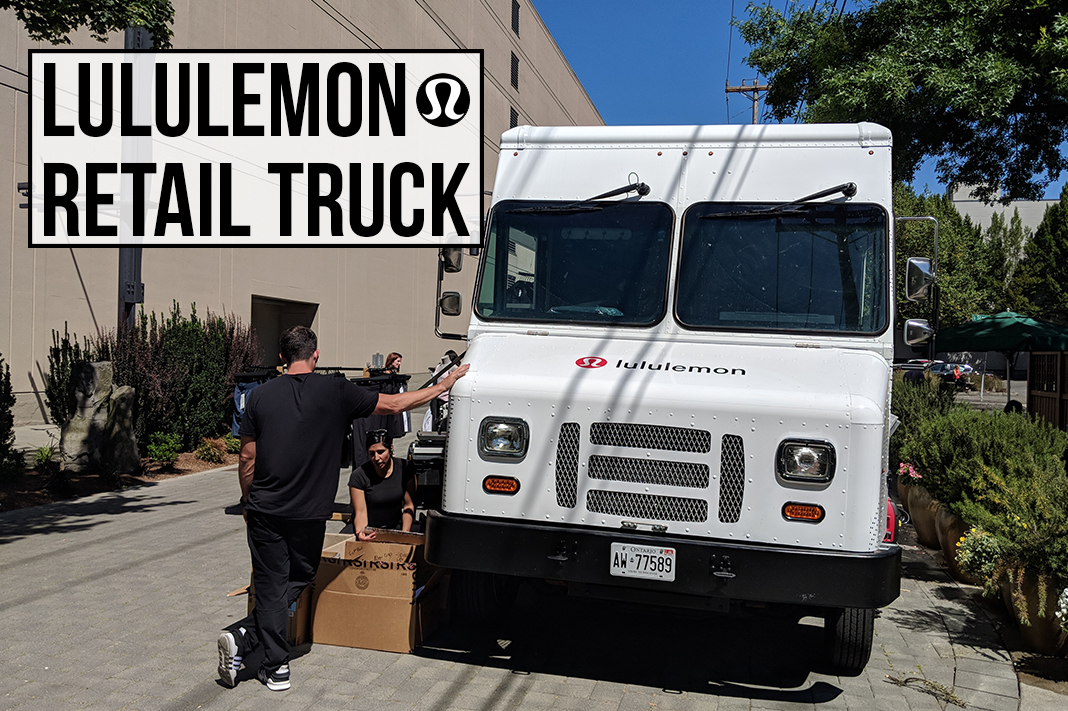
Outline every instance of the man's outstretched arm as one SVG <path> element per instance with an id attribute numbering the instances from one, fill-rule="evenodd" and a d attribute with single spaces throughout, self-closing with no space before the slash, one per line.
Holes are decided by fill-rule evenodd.
<path id="1" fill-rule="evenodd" d="M 373 414 L 393 415 L 408 411 L 425 404 L 444 393 L 450 390 L 457 380 L 463 377 L 469 370 L 469 364 L 463 364 L 449 374 L 439 383 L 415 391 L 395 394 L 379 394 L 378 403 Z"/>

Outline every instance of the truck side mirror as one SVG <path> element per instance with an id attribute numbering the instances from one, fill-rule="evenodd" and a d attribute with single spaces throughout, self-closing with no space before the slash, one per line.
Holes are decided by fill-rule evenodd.
<path id="1" fill-rule="evenodd" d="M 443 270 L 446 273 L 456 273 L 461 271 L 462 267 L 462 257 L 463 249 L 458 247 L 442 247 L 439 252 Z"/>
<path id="2" fill-rule="evenodd" d="M 439 299 L 439 308 L 442 315 L 449 316 L 457 316 L 461 314 L 462 308 L 461 296 L 459 292 L 451 291 L 443 293 Z"/>
<path id="3" fill-rule="evenodd" d="M 923 301 L 929 298 L 932 285 L 935 281 L 935 275 L 929 258 L 912 257 L 907 260 L 906 271 L 906 298 L 911 301 Z"/>
<path id="4" fill-rule="evenodd" d="M 927 320 L 923 319 L 910 319 L 906 321 L 904 329 L 904 340 L 909 346 L 914 346 L 926 344 L 934 334 L 934 330 L 930 326 Z"/>

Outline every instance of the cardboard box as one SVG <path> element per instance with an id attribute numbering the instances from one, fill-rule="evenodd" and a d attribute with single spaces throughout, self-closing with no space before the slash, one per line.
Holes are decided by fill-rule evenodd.
<path id="1" fill-rule="evenodd" d="M 448 578 L 446 571 L 428 566 L 423 559 L 423 535 L 379 530 L 375 541 L 358 541 L 354 536 L 328 535 L 317 575 L 314 596 L 312 634 L 315 643 L 407 653 L 419 646 L 441 621 L 445 605 Z"/>
<path id="2" fill-rule="evenodd" d="M 287 631 L 287 640 L 291 648 L 311 641 L 310 637 L 311 625 L 311 611 L 313 599 L 313 586 L 309 585 L 301 594 L 296 602 L 291 604 L 289 610 L 289 619 Z M 254 585 L 251 581 L 248 590 L 248 614 L 252 614 L 255 604 Z"/>

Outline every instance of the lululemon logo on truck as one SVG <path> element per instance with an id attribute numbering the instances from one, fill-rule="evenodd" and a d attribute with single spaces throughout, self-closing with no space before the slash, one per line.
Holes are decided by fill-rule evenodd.
<path id="1" fill-rule="evenodd" d="M 582 357 L 575 361 L 576 365 L 582 368 L 601 368 L 607 364 L 607 360 L 600 357 Z"/>
<path id="2" fill-rule="evenodd" d="M 451 74 L 439 73 L 427 78 L 419 88 L 416 99 L 416 106 L 421 116 L 430 124 L 439 127 L 449 127 L 461 121 L 466 115 L 470 107 L 470 94 L 465 84 L 459 79 Z"/>

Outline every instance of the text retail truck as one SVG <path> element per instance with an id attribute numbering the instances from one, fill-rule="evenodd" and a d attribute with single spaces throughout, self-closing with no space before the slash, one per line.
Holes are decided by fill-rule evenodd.
<path id="1" fill-rule="evenodd" d="M 894 312 L 894 277 L 890 131 L 876 124 L 663 127 L 519 127 L 504 133 L 464 356 L 472 370 L 451 391 L 441 507 L 428 516 L 426 560 L 455 570 L 453 602 L 468 613 L 491 615 L 520 577 L 563 581 L 573 594 L 719 611 L 746 606 L 772 606 L 824 618 L 831 664 L 842 673 L 859 673 L 870 656 L 875 611 L 899 596 L 900 549 L 884 540 Z M 930 264 L 909 264 L 919 290 L 930 280 Z M 441 314 L 458 314 L 458 293 L 439 296 Z M 456 249 L 442 251 L 443 272 L 458 269 Z"/>

